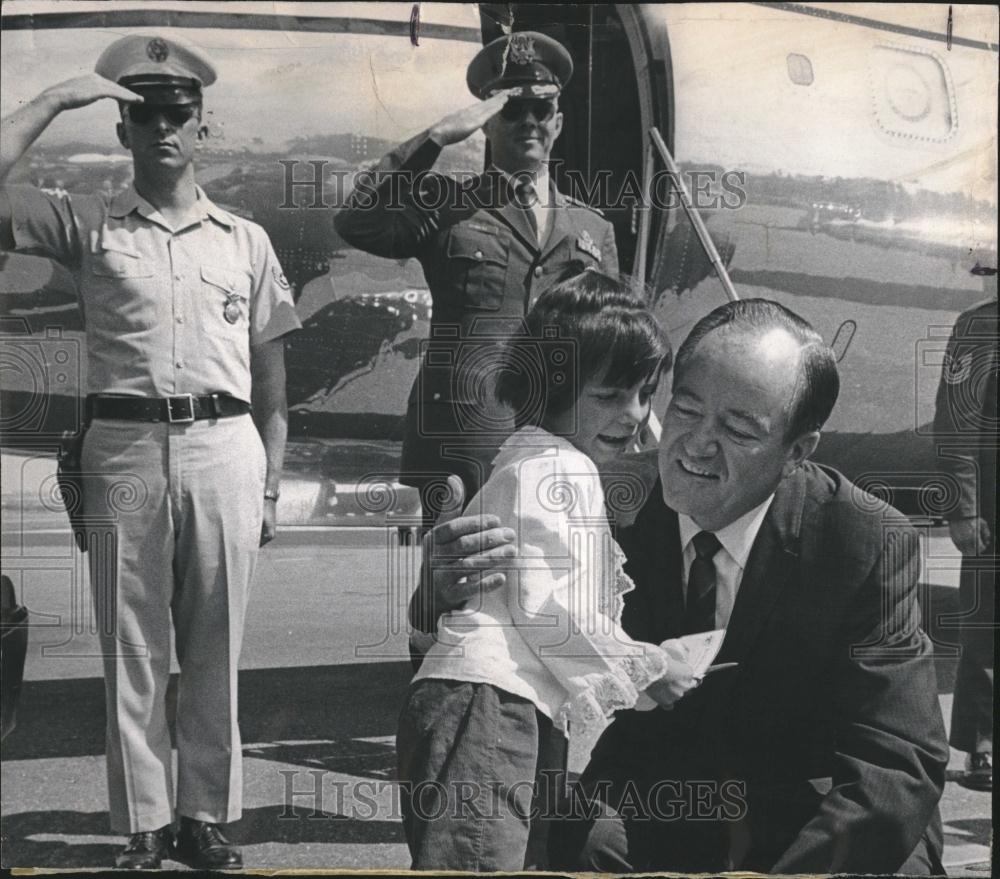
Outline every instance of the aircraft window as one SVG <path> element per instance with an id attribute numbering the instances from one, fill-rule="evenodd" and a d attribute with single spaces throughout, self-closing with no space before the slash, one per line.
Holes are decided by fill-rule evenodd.
<path id="1" fill-rule="evenodd" d="M 935 54 L 928 50 L 890 45 L 877 45 L 872 52 L 870 66 L 876 123 L 880 130 L 895 137 L 924 141 L 942 141 L 952 136 L 957 129 L 957 111 L 954 87 L 946 64 Z"/>
<path id="2" fill-rule="evenodd" d="M 790 53 L 787 57 L 787 66 L 789 78 L 794 84 L 806 86 L 811 85 L 814 81 L 814 77 L 813 68 L 810 59 L 805 55 L 794 53 Z"/>

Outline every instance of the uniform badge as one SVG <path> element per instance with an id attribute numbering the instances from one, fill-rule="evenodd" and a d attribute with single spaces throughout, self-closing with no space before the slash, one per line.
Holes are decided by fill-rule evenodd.
<path id="1" fill-rule="evenodd" d="M 234 293 L 226 294 L 227 300 L 223 312 L 225 320 L 232 325 L 236 324 L 240 318 L 239 295 Z"/>
<path id="2" fill-rule="evenodd" d="M 962 356 L 958 357 L 953 357 L 949 351 L 945 361 L 943 372 L 944 381 L 948 384 L 952 385 L 961 383 L 969 377 L 971 371 L 972 361 L 972 352 L 969 352 Z"/>
<path id="3" fill-rule="evenodd" d="M 536 59 L 536 54 L 533 38 L 522 32 L 519 32 L 512 35 L 510 39 L 508 58 L 512 63 L 520 65 L 526 65 L 532 62 Z"/>
<path id="4" fill-rule="evenodd" d="M 160 63 L 165 62 L 169 55 L 169 47 L 163 39 L 159 38 L 153 38 L 147 43 L 146 52 L 149 58 L 154 61 Z"/>
<path id="5" fill-rule="evenodd" d="M 601 262 L 602 258 L 600 249 L 593 240 L 588 230 L 584 230 L 581 235 L 577 238 L 577 248 L 592 256 L 596 261 Z"/>
<path id="6" fill-rule="evenodd" d="M 272 273 L 274 280 L 280 288 L 287 290 L 291 288 L 289 282 L 283 273 L 277 266 L 272 266 Z"/>

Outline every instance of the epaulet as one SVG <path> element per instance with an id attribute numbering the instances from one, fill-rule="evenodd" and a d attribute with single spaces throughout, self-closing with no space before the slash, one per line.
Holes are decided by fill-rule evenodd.
<path id="1" fill-rule="evenodd" d="M 604 217 L 603 211 L 569 195 L 564 194 L 566 201 L 572 205 L 584 208 L 593 212 L 599 216 Z"/>

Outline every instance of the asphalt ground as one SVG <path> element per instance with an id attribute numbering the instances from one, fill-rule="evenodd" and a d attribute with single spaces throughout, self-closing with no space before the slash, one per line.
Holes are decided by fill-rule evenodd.
<path id="1" fill-rule="evenodd" d="M 288 528 L 261 555 L 247 623 L 240 676 L 240 722 L 244 746 L 244 818 L 229 827 L 231 839 L 241 844 L 247 869 L 405 870 L 409 863 L 393 787 L 395 723 L 409 677 L 404 606 L 417 571 L 418 551 L 399 545 L 394 529 Z M 110 865 L 123 840 L 109 830 L 105 799 L 103 686 L 86 574 L 59 513 L 25 509 L 7 481 L 4 485 L 3 572 L 14 579 L 20 602 L 30 608 L 32 625 L 17 727 L 3 743 L 0 803 L 3 868 L 100 868 Z M 947 650 L 954 643 L 959 559 L 942 528 L 925 531 L 922 601 L 927 627 L 938 646 L 939 693 L 945 720 L 949 721 L 956 659 Z M 953 750 L 942 806 L 946 836 L 945 863 L 951 875 L 989 875 L 992 796 L 963 789 L 956 782 L 964 756 Z M 573 757 L 577 769 L 586 756 L 578 751 Z"/>

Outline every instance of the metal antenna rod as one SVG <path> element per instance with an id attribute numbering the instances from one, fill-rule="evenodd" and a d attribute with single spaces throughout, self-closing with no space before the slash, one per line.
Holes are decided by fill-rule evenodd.
<path id="1" fill-rule="evenodd" d="M 729 298 L 734 301 L 740 299 L 704 222 L 694 205 L 686 186 L 682 179 L 679 168 L 667 147 L 657 127 L 649 128 L 650 137 L 660 154 L 677 187 L 684 208 L 697 234 L 701 244 L 709 258 Z"/>

